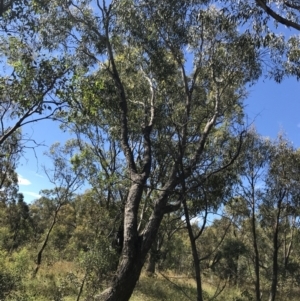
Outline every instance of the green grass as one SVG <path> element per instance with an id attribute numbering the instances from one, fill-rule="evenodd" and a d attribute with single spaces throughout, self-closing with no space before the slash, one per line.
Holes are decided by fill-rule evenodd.
<path id="1" fill-rule="evenodd" d="M 3 258 L 2 268 L 13 275 L 18 275 L 22 276 L 17 288 L 4 300 L 11 301 L 47 301 L 51 300 L 56 301 L 75 301 L 84 275 L 83 271 L 73 262 L 62 261 L 47 265 L 46 262 L 42 265 L 37 277 L 33 278 L 32 273 L 35 265 L 32 265 L 26 269 L 22 269 L 24 258 L 28 257 L 21 253 L 12 260 L 7 260 Z M 144 273 L 140 277 L 130 301 L 183 301 L 196 300 L 197 295 L 195 281 L 186 275 L 177 275 L 169 271 L 169 272 L 158 273 L 154 276 L 150 277 Z M 214 301 L 247 301 L 254 300 L 254 294 L 253 287 L 250 282 L 248 286 L 244 284 L 243 288 L 231 287 L 227 284 L 223 292 L 214 299 Z M 224 283 L 219 283 L 218 277 L 207 277 L 202 279 L 203 296 L 205 301 L 210 300 L 215 294 L 216 290 L 221 289 Z M 276 301 L 298 301 L 300 296 L 298 288 L 288 289 L 290 286 L 286 283 L 286 289 L 281 288 L 281 294 L 278 293 Z M 90 289 L 85 285 L 83 293 L 80 300 L 83 301 L 87 298 L 87 291 L 93 294 Z M 268 286 L 263 293 L 263 301 L 268 300 Z M 99 293 L 101 288 L 98 282 L 94 284 L 95 293 Z"/>

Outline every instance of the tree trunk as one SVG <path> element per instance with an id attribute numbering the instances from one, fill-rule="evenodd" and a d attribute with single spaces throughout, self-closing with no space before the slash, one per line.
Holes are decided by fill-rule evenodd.
<path id="1" fill-rule="evenodd" d="M 200 265 L 199 257 L 196 246 L 196 242 L 194 238 L 192 241 L 191 239 L 191 245 L 193 257 L 195 273 L 196 284 L 197 288 L 197 301 L 203 301 L 202 288 L 201 272 Z"/>
<path id="2" fill-rule="evenodd" d="M 273 252 L 273 260 L 272 277 L 272 281 L 269 299 L 269 301 L 275 301 L 276 291 L 277 291 L 278 273 L 278 231 L 277 231 L 274 233 L 273 242 L 274 247 Z M 278 228 L 277 226 L 276 228 Z"/>
<path id="3" fill-rule="evenodd" d="M 147 274 L 150 276 L 154 274 L 155 273 L 156 259 L 156 255 L 152 252 L 150 252 L 149 255 L 148 263 L 146 269 Z"/>
<path id="4" fill-rule="evenodd" d="M 111 286 L 94 299 L 96 300 L 115 301 L 125 301 L 129 300 L 140 275 L 140 273 L 146 259 L 147 251 L 142 251 L 142 236 L 138 236 L 137 225 L 137 215 L 139 203 L 143 192 L 143 181 L 138 177 L 133 179 L 134 184 L 130 188 L 124 210 L 124 239 L 122 253 L 116 274 L 112 281 Z"/>
<path id="5" fill-rule="evenodd" d="M 156 200 L 153 212 L 147 224 L 140 236 L 137 231 L 138 227 L 137 220 L 139 203 L 143 192 L 144 183 L 139 178 L 135 178 L 129 192 L 125 206 L 124 217 L 124 240 L 122 253 L 116 274 L 111 283 L 110 287 L 94 298 L 95 301 L 128 301 L 132 294 L 141 272 L 143 266 L 146 260 L 147 255 L 155 239 L 161 222 L 167 207 L 167 200 L 170 189 L 173 189 L 173 182 L 171 181 L 166 184 L 160 197 Z"/>
<path id="6" fill-rule="evenodd" d="M 132 294 L 140 275 L 143 266 L 146 258 L 146 254 L 144 254 L 139 251 L 137 251 L 136 257 L 129 257 L 123 256 L 118 269 L 116 275 L 113 280 L 111 286 L 94 299 L 96 301 L 128 301 Z"/>
<path id="7" fill-rule="evenodd" d="M 295 218 L 293 215 L 292 220 L 290 226 L 291 226 L 291 230 L 290 235 L 291 233 L 290 241 L 291 242 L 287 243 L 287 239 L 286 230 L 284 233 L 284 278 L 286 278 L 287 274 L 288 265 L 292 249 L 293 245 L 294 230 L 295 224 Z M 288 223 L 288 216 L 286 216 L 286 226 Z"/>
<path id="8" fill-rule="evenodd" d="M 281 207 L 282 199 L 278 201 L 278 207 L 277 205 L 278 211 L 276 216 L 275 227 L 274 225 L 273 244 L 273 260 L 272 277 L 272 281 L 269 299 L 269 301 L 275 301 L 276 294 L 278 281 L 278 251 L 279 247 L 278 244 L 279 226 L 281 210 Z"/>
<path id="9" fill-rule="evenodd" d="M 153 243 L 149 253 L 148 262 L 146 268 L 146 273 L 150 276 L 154 274 L 155 273 L 155 269 L 157 257 L 157 244 L 156 239 Z"/>
<path id="10" fill-rule="evenodd" d="M 182 202 L 183 204 L 184 211 L 186 222 L 187 229 L 191 246 L 193 259 L 194 265 L 195 276 L 197 291 L 197 301 L 203 301 L 202 288 L 201 273 L 199 255 L 197 250 L 196 241 L 190 221 L 190 219 L 188 209 L 185 198 Z"/>
<path id="11" fill-rule="evenodd" d="M 40 249 L 37 256 L 36 267 L 33 273 L 33 277 L 37 277 L 36 276 L 39 270 L 42 260 L 42 256 L 45 249 L 48 243 L 50 236 L 51 233 L 56 223 L 59 210 L 61 209 L 61 204 L 59 204 L 56 209 L 54 215 L 52 222 L 49 228 L 46 236 L 41 248 Z"/>
<path id="12" fill-rule="evenodd" d="M 255 211 L 255 205 L 254 194 L 252 197 L 252 229 L 253 241 L 253 245 L 255 256 L 255 263 L 254 261 L 255 269 L 255 287 L 256 297 L 256 301 L 260 301 L 261 300 L 260 281 L 260 275 L 259 258 L 259 254 L 257 242 L 256 224 Z M 254 192 L 254 185 L 252 191 Z"/>
<path id="13" fill-rule="evenodd" d="M 260 281 L 260 274 L 259 259 L 259 255 L 257 243 L 256 232 L 256 230 L 257 229 L 253 228 L 253 237 L 254 241 L 253 243 L 255 254 L 255 275 L 256 277 L 255 282 L 256 300 L 259 301 L 261 300 Z"/>

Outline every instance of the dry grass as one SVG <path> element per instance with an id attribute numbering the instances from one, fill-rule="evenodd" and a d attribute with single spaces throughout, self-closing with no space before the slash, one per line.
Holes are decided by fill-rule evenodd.
<path id="1" fill-rule="evenodd" d="M 28 277 L 22 279 L 22 286 L 18 292 L 6 300 L 15 301 L 46 301 L 51 300 L 68 301 L 75 300 L 82 282 L 83 276 L 83 271 L 80 271 L 75 263 L 66 261 L 60 261 L 55 263 L 42 265 L 36 278 L 32 278 L 32 271 L 28 271 Z M 193 278 L 186 275 L 179 275 L 175 274 L 170 271 L 166 271 L 150 277 L 143 273 L 135 289 L 130 301 L 183 301 L 196 300 L 197 295 L 195 282 Z M 249 284 L 248 288 L 239 289 L 235 287 L 230 287 L 227 285 L 222 293 L 214 298 L 214 301 L 248 301 L 253 300 L 250 295 L 254 296 L 253 288 Z M 205 300 L 210 300 L 215 295 L 216 291 L 221 289 L 224 283 L 219 283 L 218 277 L 211 277 L 202 279 L 203 296 Z M 278 301 L 299 301 L 299 292 L 294 289 L 277 295 Z M 85 300 L 86 296 L 86 291 L 82 296 L 81 300 Z M 268 292 L 266 291 L 264 297 L 267 301 Z M 99 283 L 95 286 L 99 289 Z"/>
<path id="2" fill-rule="evenodd" d="M 196 289 L 193 280 L 188 277 L 184 276 L 175 275 L 169 272 L 167 274 L 166 272 L 162 274 L 158 274 L 153 277 L 149 277 L 144 274 L 143 273 L 141 277 L 130 300 L 133 301 L 148 301 L 161 300 L 165 301 L 186 300 L 196 300 Z"/>

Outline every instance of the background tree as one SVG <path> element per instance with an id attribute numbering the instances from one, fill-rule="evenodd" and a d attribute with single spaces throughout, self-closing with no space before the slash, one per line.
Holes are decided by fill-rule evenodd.
<path id="1" fill-rule="evenodd" d="M 249 219 L 251 232 L 251 238 L 253 254 L 253 260 L 255 276 L 255 293 L 257 301 L 261 301 L 260 270 L 261 263 L 259 247 L 259 240 L 257 232 L 257 228 L 259 227 L 259 208 L 262 201 L 261 199 L 264 182 L 270 161 L 271 157 L 271 142 L 268 140 L 258 136 L 254 129 L 249 134 L 249 135 L 244 145 L 244 151 L 242 155 L 244 164 L 243 163 L 243 168 L 240 174 L 240 184 L 238 190 L 238 197 L 230 204 L 235 206 L 235 211 L 238 216 L 244 216 L 244 218 Z M 239 210 L 238 207 L 242 200 L 247 207 Z"/>
<path id="2" fill-rule="evenodd" d="M 51 190 L 46 190 L 42 191 L 46 198 L 50 200 L 52 204 L 51 205 L 53 211 L 50 213 L 51 217 L 49 224 L 48 229 L 45 234 L 43 241 L 37 255 L 36 266 L 33 276 L 35 277 L 39 269 L 42 262 L 42 256 L 45 249 L 49 241 L 50 236 L 58 220 L 61 210 L 63 206 L 67 205 L 68 201 L 73 197 L 73 193 L 77 190 L 83 181 L 80 172 L 73 174 L 67 161 L 63 158 L 63 154 L 69 153 L 70 149 L 67 145 L 65 148 L 59 148 L 59 143 L 52 146 L 50 151 L 50 155 L 53 159 L 54 168 L 51 176 L 49 170 L 46 172 L 50 181 L 55 184 L 55 188 Z"/>
<path id="3" fill-rule="evenodd" d="M 275 148 L 270 167 L 269 172 L 266 178 L 266 189 L 263 196 L 263 203 L 260 209 L 260 211 L 263 216 L 265 225 L 271 229 L 272 253 L 272 278 L 269 301 L 274 301 L 276 296 L 279 270 L 279 250 L 282 243 L 281 233 L 284 227 L 284 222 L 293 211 L 289 208 L 298 207 L 299 193 L 299 177 L 299 160 L 298 155 L 283 137 L 279 136 L 278 142 L 275 144 Z M 266 208 L 275 208 L 272 210 L 266 210 Z M 288 252 L 286 250 L 285 254 L 289 257 Z"/>
<path id="4" fill-rule="evenodd" d="M 17 132 L 9 138 L 7 142 L 0 146 L 0 199 L 3 204 L 7 204 L 11 201 L 17 196 L 18 188 L 18 177 L 16 171 L 17 164 L 21 154 L 20 135 L 21 133 Z"/>

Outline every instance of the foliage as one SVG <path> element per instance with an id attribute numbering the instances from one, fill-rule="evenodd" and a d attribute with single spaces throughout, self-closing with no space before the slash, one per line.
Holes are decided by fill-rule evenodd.
<path id="1" fill-rule="evenodd" d="M 247 94 L 247 87 L 255 83 L 262 74 L 272 77 L 278 82 L 290 74 L 299 78 L 299 36 L 286 37 L 277 33 L 271 20 L 299 30 L 299 6 L 293 1 L 156 1 L 117 0 L 113 1 L 64 1 L 3 1 L 0 8 L 1 50 L 0 102 L 0 245 L 14 263 L 1 279 L 4 293 L 16 293 L 15 298 L 32 298 L 28 290 L 34 291 L 41 298 L 63 299 L 68 294 L 103 300 L 129 300 L 146 260 L 158 263 L 159 268 L 192 275 L 197 281 L 197 299 L 201 301 L 208 297 L 201 285 L 202 274 L 218 277 L 219 284 L 229 279 L 229 286 L 242 285 L 244 290 L 235 300 L 252 299 L 251 289 L 238 278 L 255 276 L 255 297 L 260 301 L 260 291 L 270 290 L 270 300 L 274 300 L 278 283 L 299 284 L 299 275 L 295 272 L 299 259 L 296 254 L 299 204 L 299 153 L 282 136 L 275 142 L 266 141 L 244 127 L 243 101 Z M 43 119 L 59 119 L 63 130 L 70 130 L 77 137 L 62 147 L 57 144 L 50 148 L 49 156 L 53 159 L 53 168 L 46 167 L 44 171 L 55 188 L 42 191 L 43 197 L 28 206 L 18 192 L 16 165 L 29 139 L 21 130 L 22 126 Z M 39 277 L 47 279 L 39 294 L 35 288 L 39 283 L 37 271 L 62 261 L 68 260 L 79 269 L 57 277 L 57 271 Z M 30 262 L 37 261 L 30 284 L 18 278 L 18 286 L 10 286 L 15 276 L 14 271 L 26 275 L 32 272 L 23 260 L 22 249 L 30 253 Z M 209 224 L 208 215 L 219 213 L 225 204 L 225 216 Z M 80 196 L 74 194 L 86 179 L 91 189 Z M 109 288 L 97 296 L 106 281 L 110 281 Z M 223 289 L 216 288 L 216 299 Z M 192 220 L 201 216 L 201 224 Z M 188 231 L 190 245 L 183 229 Z"/>

